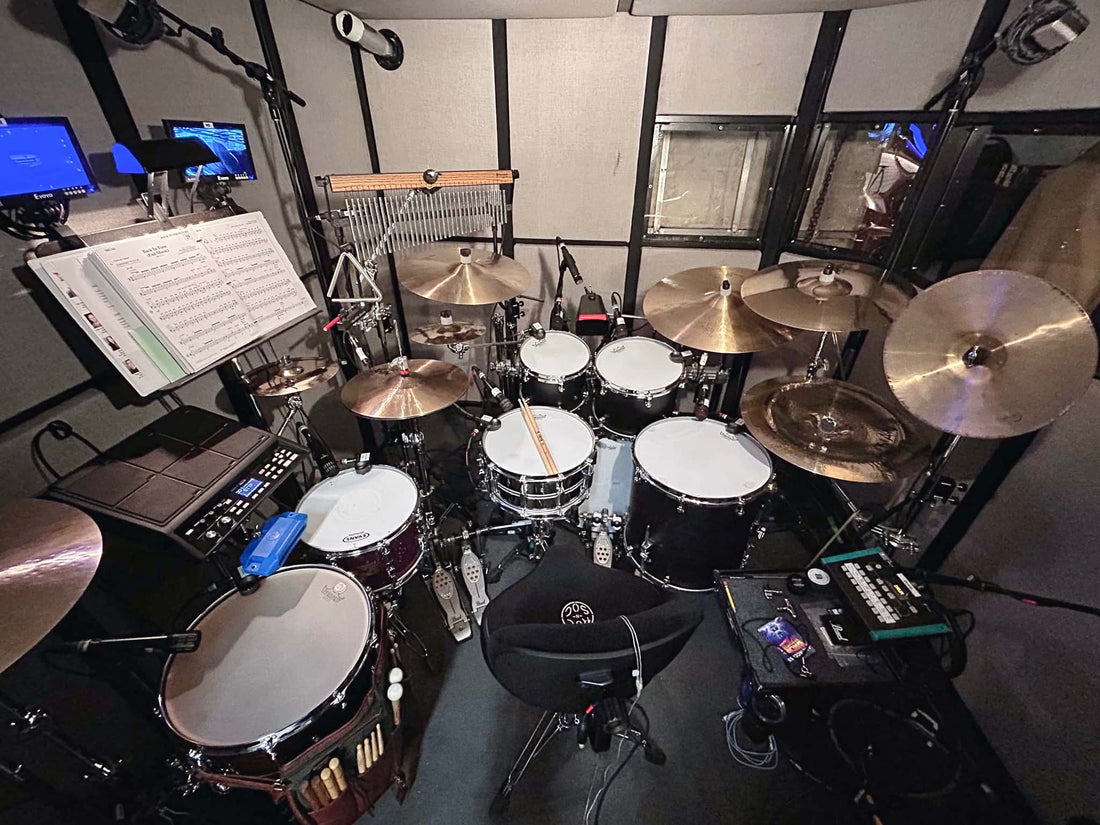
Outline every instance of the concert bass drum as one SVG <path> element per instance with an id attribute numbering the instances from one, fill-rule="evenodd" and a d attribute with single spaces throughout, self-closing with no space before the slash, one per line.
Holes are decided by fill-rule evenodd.
<path id="1" fill-rule="evenodd" d="M 591 350 L 583 339 L 566 331 L 549 330 L 543 339 L 529 338 L 520 346 L 519 357 L 522 367 L 522 394 L 533 405 L 554 406 L 575 412 L 583 403 L 586 396 L 586 383 L 592 360 Z"/>
<path id="2" fill-rule="evenodd" d="M 744 432 L 734 432 L 719 420 L 679 416 L 651 423 L 635 439 L 633 449 L 635 472 L 625 533 L 628 554 L 643 576 L 663 586 L 686 591 L 713 590 L 712 570 L 740 567 L 765 493 L 770 490 L 773 474 L 771 459 L 760 443 Z"/>
<path id="3" fill-rule="evenodd" d="M 352 575 L 330 566 L 302 565 L 284 568 L 262 580 L 258 590 L 245 596 L 233 590 L 216 600 L 187 629 L 202 632 L 201 644 L 195 652 L 171 655 L 164 668 L 159 697 L 162 716 L 171 731 L 184 742 L 205 770 L 222 770 L 251 775 L 263 775 L 290 761 L 320 738 L 336 731 L 356 714 L 368 694 L 376 645 L 376 620 L 373 603 L 365 588 Z"/>
<path id="4" fill-rule="evenodd" d="M 648 424 L 671 414 L 675 409 L 678 388 L 684 373 L 684 365 L 671 359 L 676 351 L 666 343 L 651 338 L 630 337 L 608 342 L 597 352 L 594 364 L 600 388 L 594 402 L 595 413 L 602 427 L 613 435 L 631 439 Z"/>

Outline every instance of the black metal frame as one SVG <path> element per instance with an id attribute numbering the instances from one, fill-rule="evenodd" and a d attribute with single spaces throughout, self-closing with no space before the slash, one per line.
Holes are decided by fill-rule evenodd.
<path id="1" fill-rule="evenodd" d="M 507 19 L 493 19 L 492 24 L 492 44 L 498 169 L 512 169 L 508 60 Z M 514 256 L 515 249 L 514 224 L 512 217 L 512 208 L 514 197 L 514 185 L 507 185 L 505 189 L 506 219 L 501 229 L 501 249 L 506 256 Z"/>

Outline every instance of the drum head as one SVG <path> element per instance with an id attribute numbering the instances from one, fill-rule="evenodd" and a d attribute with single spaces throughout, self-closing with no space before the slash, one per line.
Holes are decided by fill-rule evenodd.
<path id="1" fill-rule="evenodd" d="M 203 633 L 197 651 L 173 656 L 166 665 L 161 698 L 165 721 L 183 739 L 202 747 L 243 749 L 307 720 L 314 711 L 326 705 L 334 693 L 344 686 L 361 666 L 372 630 L 373 614 L 368 594 L 352 576 L 335 568 L 308 565 L 283 569 L 264 580 L 257 591 L 245 597 L 234 591 L 217 601 L 189 628 Z"/>
<path id="2" fill-rule="evenodd" d="M 766 485 L 772 476 L 771 460 L 765 449 L 750 435 L 728 433 L 724 423 L 711 419 L 700 421 L 692 417 L 678 417 L 661 420 L 647 426 L 637 437 L 634 444 L 634 458 L 638 465 L 659 484 L 676 493 L 704 500 L 725 500 L 745 497 Z"/>
<path id="3" fill-rule="evenodd" d="M 531 337 L 520 346 L 520 360 L 529 370 L 540 375 L 551 377 L 571 376 L 585 369 L 591 358 L 591 352 L 587 343 L 574 334 L 563 331 L 548 331 L 542 341 Z"/>
<path id="4" fill-rule="evenodd" d="M 570 412 L 553 407 L 531 406 L 531 410 L 560 472 L 566 473 L 582 465 L 594 450 L 595 438 L 592 429 L 581 417 Z M 483 449 L 486 456 L 494 465 L 512 474 L 540 477 L 548 476 L 533 440 L 525 424 L 521 409 L 515 409 L 500 416 L 501 426 L 499 430 L 486 432 L 483 439 Z"/>
<path id="5" fill-rule="evenodd" d="M 359 474 L 353 469 L 349 469 L 312 487 L 301 500 L 297 510 L 307 515 L 307 525 L 301 537 L 304 542 L 315 549 L 331 554 L 348 553 L 391 537 L 403 527 L 416 510 L 419 498 L 417 487 L 412 478 L 401 470 L 387 465 L 377 465 L 365 474 Z"/>
<path id="6" fill-rule="evenodd" d="M 679 382 L 683 373 L 683 365 L 672 361 L 668 356 L 675 351 L 665 343 L 649 338 L 632 337 L 608 343 L 598 351 L 595 361 L 596 371 L 605 382 L 615 387 L 640 392 L 663 390 Z"/>

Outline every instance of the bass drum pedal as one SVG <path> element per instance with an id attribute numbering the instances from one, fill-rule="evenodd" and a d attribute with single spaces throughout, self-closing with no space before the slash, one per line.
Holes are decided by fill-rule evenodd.
<path id="1" fill-rule="evenodd" d="M 622 549 L 623 516 L 610 514 L 605 511 L 601 513 L 581 513 L 579 517 L 581 538 L 588 554 L 594 563 L 603 567 L 610 568 Z"/>

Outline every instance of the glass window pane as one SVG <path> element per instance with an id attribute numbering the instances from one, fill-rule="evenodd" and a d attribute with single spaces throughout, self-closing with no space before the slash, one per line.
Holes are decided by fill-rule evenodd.
<path id="1" fill-rule="evenodd" d="M 848 249 L 876 257 L 885 250 L 904 201 L 927 151 L 927 140 L 932 128 L 929 124 L 892 122 L 883 124 L 826 124 L 809 195 L 804 206 L 797 237 L 802 242 Z"/>
<path id="2" fill-rule="evenodd" d="M 760 237 L 782 143 L 784 127 L 780 125 L 763 127 L 708 123 L 658 125 L 651 183 L 652 187 L 647 232 L 652 235 L 707 235 L 752 238 Z"/>

